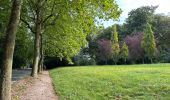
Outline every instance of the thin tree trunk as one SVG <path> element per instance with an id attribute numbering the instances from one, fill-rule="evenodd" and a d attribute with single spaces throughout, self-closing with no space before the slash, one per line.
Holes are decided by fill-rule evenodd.
<path id="1" fill-rule="evenodd" d="M 107 60 L 106 58 L 105 65 L 107 65 Z"/>
<path id="2" fill-rule="evenodd" d="M 152 58 L 150 60 L 152 65 L 153 61 Z"/>
<path id="3" fill-rule="evenodd" d="M 21 4 L 21 0 L 13 0 L 13 4 L 12 6 L 10 18 L 6 32 L 6 40 L 4 46 L 4 51 L 3 55 L 4 54 L 2 59 L 3 59 L 1 67 L 2 68 L 0 78 L 0 100 L 11 100 L 11 84 L 12 70 L 13 56 L 15 44 L 16 33 L 17 31 L 17 27 L 19 23 L 20 18 Z"/>
<path id="4" fill-rule="evenodd" d="M 34 53 L 33 66 L 31 76 L 33 77 L 37 77 L 38 67 L 39 60 L 40 54 L 40 37 L 41 29 L 41 25 L 39 24 L 36 25 L 36 30 L 34 44 Z"/>
<path id="5" fill-rule="evenodd" d="M 42 41 L 43 38 L 41 33 L 40 38 L 40 59 L 39 64 L 38 73 L 41 73 L 43 70 L 43 39 Z"/>
<path id="6" fill-rule="evenodd" d="M 31 76 L 33 77 L 37 77 L 38 69 L 39 62 L 40 58 L 40 36 L 42 28 L 42 0 L 37 0 L 37 4 L 36 7 L 37 5 L 36 14 L 36 21 L 35 26 L 36 24 L 35 28 L 35 32 L 34 47 L 34 51 L 33 66 Z"/>
<path id="7" fill-rule="evenodd" d="M 142 63 L 145 64 L 144 58 L 142 58 Z"/>

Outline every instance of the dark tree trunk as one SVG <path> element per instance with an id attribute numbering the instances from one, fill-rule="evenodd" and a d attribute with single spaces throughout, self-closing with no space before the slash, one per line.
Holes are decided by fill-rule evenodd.
<path id="1" fill-rule="evenodd" d="M 109 64 L 107 62 L 107 60 L 106 58 L 105 65 Z"/>
<path id="2" fill-rule="evenodd" d="M 153 62 L 152 58 L 151 57 L 150 59 L 151 65 Z"/>
<path id="3" fill-rule="evenodd" d="M 40 38 L 42 27 L 42 0 L 37 0 L 36 7 L 37 5 L 36 10 L 36 21 L 35 26 L 36 24 L 35 28 L 35 32 L 34 47 L 34 51 L 33 66 L 31 76 L 33 77 L 37 77 L 38 69 L 39 62 L 40 58 Z"/>
<path id="4" fill-rule="evenodd" d="M 13 0 L 13 3 L 11 11 L 10 19 L 7 27 L 6 34 L 6 39 L 4 45 L 4 51 L 3 56 L 2 60 L 3 59 L 1 67 L 2 71 L 1 69 L 0 80 L 0 100 L 11 100 L 11 82 L 12 70 L 13 56 L 15 44 L 16 33 L 17 31 L 17 27 L 19 23 L 21 7 L 21 0 Z"/>

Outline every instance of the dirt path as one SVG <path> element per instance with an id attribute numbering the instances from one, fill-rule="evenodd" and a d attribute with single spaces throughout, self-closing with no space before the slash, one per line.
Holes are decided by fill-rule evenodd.
<path id="1" fill-rule="evenodd" d="M 25 80 L 21 80 L 19 83 L 15 83 L 20 85 L 18 86 L 14 86 L 16 89 L 15 89 L 13 90 L 13 94 L 14 100 L 58 100 L 58 98 L 55 93 L 52 85 L 52 81 L 49 75 L 49 72 L 48 71 L 44 71 L 41 75 L 37 76 L 39 77 L 35 79 L 29 77 L 29 78 Z M 15 93 L 17 90 L 18 89 L 19 89 L 20 93 Z M 16 87 L 20 87 L 18 88 Z"/>

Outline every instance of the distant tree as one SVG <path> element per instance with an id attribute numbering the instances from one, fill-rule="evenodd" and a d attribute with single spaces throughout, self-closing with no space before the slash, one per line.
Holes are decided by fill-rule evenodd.
<path id="1" fill-rule="evenodd" d="M 119 57 L 120 50 L 119 46 L 118 35 L 116 28 L 116 25 L 114 25 L 113 28 L 112 37 L 111 42 L 112 40 L 112 48 L 113 54 L 112 52 L 113 58 L 113 60 L 115 64 L 116 64 Z"/>
<path id="2" fill-rule="evenodd" d="M 82 48 L 79 53 L 79 54 L 74 57 L 74 64 L 79 66 L 84 65 L 95 65 L 95 59 L 92 58 L 89 54 L 87 50 L 89 49 L 87 48 Z"/>
<path id="3" fill-rule="evenodd" d="M 89 55 L 90 55 L 92 59 L 95 59 L 96 57 L 97 46 L 96 39 L 96 35 L 92 34 L 91 34 L 89 35 L 88 35 L 86 39 L 87 39 L 88 43 L 87 51 Z"/>
<path id="4" fill-rule="evenodd" d="M 111 27 L 108 27 L 99 31 L 98 33 L 97 31 L 98 36 L 97 34 L 97 39 L 104 39 L 111 40 L 113 36 L 113 26 L 109 26 Z M 116 30 L 119 34 L 118 35 L 119 40 L 123 40 L 124 37 L 125 39 L 125 34 L 126 36 L 125 31 L 125 26 L 123 25 L 115 24 L 116 28 Z"/>
<path id="5" fill-rule="evenodd" d="M 166 16 L 161 14 L 158 14 L 154 15 L 154 20 L 152 24 L 155 38 L 156 43 L 157 47 L 157 50 L 160 52 L 158 53 L 159 59 L 158 58 L 159 62 L 168 62 L 170 61 L 169 57 L 170 59 L 170 27 L 169 29 L 170 23 L 170 16 Z"/>
<path id="6" fill-rule="evenodd" d="M 128 47 L 124 41 L 122 48 L 121 49 L 121 59 L 122 57 L 126 64 L 126 62 L 127 58 L 128 60 L 129 51 Z"/>
<path id="7" fill-rule="evenodd" d="M 143 47 L 145 54 L 146 52 L 146 56 L 151 60 L 151 64 L 153 61 L 152 60 L 155 55 L 156 51 L 156 45 L 154 36 L 153 32 L 151 28 L 151 25 L 148 23 L 147 22 L 146 29 L 144 31 L 144 35 L 143 39 L 141 43 L 142 49 Z"/>
<path id="8" fill-rule="evenodd" d="M 161 14 L 158 14 L 154 15 L 154 22 L 152 23 L 153 29 L 155 36 L 155 37 L 157 40 L 157 46 L 161 47 L 162 49 L 163 46 L 167 46 L 165 47 L 170 48 L 170 27 L 169 29 L 170 23 L 170 17 L 169 16 L 159 15 Z"/>
<path id="9" fill-rule="evenodd" d="M 108 64 L 108 59 L 109 61 L 112 57 L 112 44 L 110 40 L 106 40 L 102 39 L 103 40 L 98 40 L 97 43 L 97 48 L 98 46 L 97 51 L 96 59 L 101 62 L 105 62 L 105 64 Z"/>
<path id="10" fill-rule="evenodd" d="M 143 6 L 139 8 L 133 10 L 128 13 L 128 17 L 126 21 L 127 31 L 129 34 L 139 32 L 143 32 L 145 26 L 149 21 L 149 23 L 153 21 L 153 16 L 155 11 L 158 6 Z"/>
<path id="11" fill-rule="evenodd" d="M 112 27 L 108 27 L 104 29 L 102 29 L 102 30 L 97 32 L 97 37 L 96 37 L 98 40 L 103 39 L 111 40 L 112 36 L 112 29 L 113 31 Z"/>
<path id="12" fill-rule="evenodd" d="M 144 33 L 136 33 L 135 35 L 131 36 L 126 36 L 125 41 L 128 46 L 129 50 L 129 59 L 134 63 L 139 60 L 141 59 L 144 60 L 144 51 L 142 47 L 141 48 L 141 43 L 143 36 Z"/>

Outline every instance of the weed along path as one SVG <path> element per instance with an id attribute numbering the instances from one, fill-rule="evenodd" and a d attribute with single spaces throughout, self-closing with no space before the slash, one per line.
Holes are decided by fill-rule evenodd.
<path id="1" fill-rule="evenodd" d="M 31 77 L 29 77 L 19 81 L 15 84 L 13 86 L 12 92 L 13 100 L 58 100 L 58 97 L 56 95 L 54 89 L 53 91 L 52 81 L 49 75 L 49 72 L 47 71 L 45 71 L 36 78 L 35 79 Z"/>

